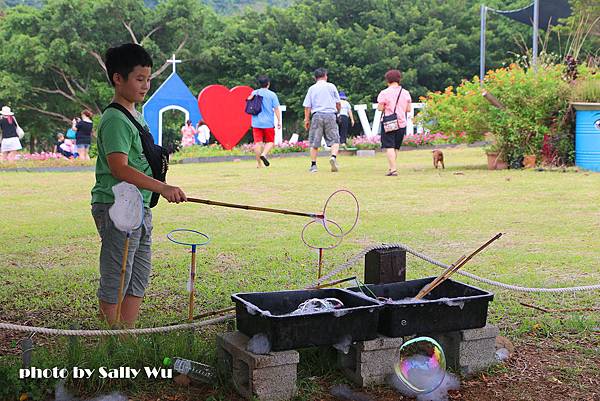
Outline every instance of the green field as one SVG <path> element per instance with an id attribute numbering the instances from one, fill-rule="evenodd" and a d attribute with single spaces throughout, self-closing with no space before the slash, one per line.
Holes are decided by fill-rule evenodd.
<path id="1" fill-rule="evenodd" d="M 600 225 L 600 175 L 571 169 L 547 171 L 518 170 L 486 171 L 482 148 L 445 149 L 446 170 L 434 170 L 431 163 L 431 150 L 401 152 L 398 177 L 384 177 L 387 167 L 382 153 L 373 158 L 340 157 L 340 173 L 329 173 L 325 157 L 320 160 L 320 172 L 308 174 L 308 158 L 273 158 L 271 168 L 256 169 L 254 161 L 172 165 L 168 181 L 183 188 L 188 196 L 305 211 L 318 211 L 330 193 L 342 187 L 354 191 L 361 204 L 360 224 L 337 249 L 325 253 L 325 272 L 330 271 L 366 246 L 384 242 L 400 242 L 447 263 L 476 248 L 499 231 L 505 235 L 466 265 L 464 270 L 507 283 L 531 287 L 558 287 L 600 284 L 600 253 L 596 236 Z M 99 328 L 95 293 L 98 281 L 99 238 L 90 213 L 89 193 L 94 180 L 93 173 L 0 173 L 0 321 L 64 329 L 77 322 L 81 328 Z M 151 283 L 142 307 L 140 328 L 183 321 L 187 315 L 186 281 L 190 257 L 187 249 L 167 241 L 166 234 L 174 228 L 191 228 L 207 233 L 213 241 L 198 253 L 197 312 L 229 306 L 232 292 L 301 288 L 315 280 L 317 255 L 300 241 L 304 218 L 220 208 L 195 204 L 168 204 L 163 200 L 154 210 L 154 266 Z M 600 308 L 599 291 L 543 295 L 511 292 L 460 278 L 464 281 L 496 292 L 495 302 L 491 303 L 489 319 L 514 341 L 536 330 L 546 336 L 565 334 L 589 335 L 600 326 L 599 312 L 547 314 L 519 305 L 520 301 L 550 308 Z M 408 278 L 417 278 L 437 274 L 441 270 L 409 255 Z M 24 335 L 4 333 L 0 340 L 2 354 L 15 354 L 16 340 Z M 210 358 L 214 330 L 207 331 L 201 345 Z M 49 359 L 62 344 L 47 338 Z M 335 278 L 363 274 L 361 264 Z M 4 361 L 15 361 L 7 355 Z"/>

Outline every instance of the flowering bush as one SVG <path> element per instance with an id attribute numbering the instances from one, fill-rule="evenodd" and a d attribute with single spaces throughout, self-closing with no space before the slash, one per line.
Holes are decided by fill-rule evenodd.
<path id="1" fill-rule="evenodd" d="M 373 149 L 381 149 L 381 136 L 379 135 L 374 136 L 370 137 L 364 135 L 362 136 L 351 137 L 350 141 L 352 146 L 360 150 Z"/>
<path id="2" fill-rule="evenodd" d="M 46 152 L 43 152 L 39 153 L 32 153 L 34 154 L 26 153 L 18 153 L 16 157 L 17 160 L 32 160 L 43 161 L 51 159 L 65 159 L 63 155 L 59 153 Z"/>
<path id="3" fill-rule="evenodd" d="M 570 160 L 573 146 L 572 139 L 560 132 L 560 125 L 568 108 L 568 85 L 563 78 L 563 67 L 559 65 L 544 65 L 539 67 L 537 72 L 512 64 L 508 67 L 489 71 L 484 80 L 485 89 L 496 97 L 506 108 L 500 109 L 489 103 L 482 95 L 478 77 L 474 77 L 471 81 L 464 81 L 456 88 L 449 87 L 442 93 L 438 92 L 432 93 L 422 100 L 426 102 L 426 108 L 416 117 L 426 128 L 443 132 L 457 140 L 460 132 L 465 132 L 464 138 L 469 142 L 483 139 L 486 132 L 490 132 L 494 140 L 490 150 L 499 152 L 504 160 L 510 163 L 517 161 L 526 154 L 540 155 L 544 138 L 557 137 L 550 142 L 567 142 L 558 147 L 562 149 L 560 157 L 564 163 Z"/>
<path id="4" fill-rule="evenodd" d="M 418 134 L 404 137 L 403 145 L 416 147 L 421 146 L 428 146 L 435 145 L 449 142 L 450 137 L 440 132 L 434 134 L 428 133 Z M 464 132 L 462 134 L 464 137 Z"/>
<path id="5" fill-rule="evenodd" d="M 303 152 L 307 150 L 310 146 L 308 141 L 299 141 L 295 143 L 291 143 L 286 140 L 280 144 L 276 144 L 273 148 L 271 153 L 274 154 L 288 153 L 299 152 Z M 250 143 L 241 146 L 242 151 L 246 153 L 254 153 L 254 144 Z"/>

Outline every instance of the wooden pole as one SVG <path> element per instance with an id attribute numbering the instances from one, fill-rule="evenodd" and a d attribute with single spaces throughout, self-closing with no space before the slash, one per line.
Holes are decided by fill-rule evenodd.
<path id="1" fill-rule="evenodd" d="M 190 292 L 189 299 L 188 318 L 189 322 L 193 320 L 193 316 L 195 297 L 195 286 L 196 264 L 196 245 L 192 245 L 192 256 L 190 274 Z"/>
<path id="2" fill-rule="evenodd" d="M 463 266 L 473 257 L 496 240 L 502 236 L 502 233 L 498 233 L 498 234 L 481 246 L 467 257 L 465 258 L 460 258 L 458 263 L 455 266 L 453 265 L 444 272 L 444 276 L 439 280 L 437 282 L 435 286 L 429 285 L 426 291 L 425 288 L 418 293 L 415 299 L 421 299 L 424 297 Z"/>
<path id="3" fill-rule="evenodd" d="M 126 270 L 128 255 L 130 233 L 127 233 L 125 243 L 120 276 L 120 283 L 118 293 L 118 298 L 116 315 L 116 322 L 119 323 L 121 319 L 121 311 L 123 298 L 124 282 Z"/>
<path id="4" fill-rule="evenodd" d="M 267 212 L 299 216 L 320 219 L 324 219 L 324 214 L 307 213 L 291 211 L 282 209 L 278 209 L 261 207 L 247 205 L 228 203 L 188 197 L 187 200 L 189 202 L 205 204 L 209 205 L 218 206 L 248 210 L 260 211 Z"/>
<path id="5" fill-rule="evenodd" d="M 318 279 L 320 279 L 322 275 L 323 256 L 323 248 L 319 248 L 319 252 L 318 267 Z"/>

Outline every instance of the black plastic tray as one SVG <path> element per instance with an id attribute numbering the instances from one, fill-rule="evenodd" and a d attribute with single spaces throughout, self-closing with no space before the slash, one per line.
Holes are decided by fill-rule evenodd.
<path id="1" fill-rule="evenodd" d="M 390 337 L 398 337 L 408 335 L 444 332 L 485 327 L 487 319 L 488 303 L 493 300 L 494 294 L 469 285 L 448 279 L 424 298 L 418 301 L 410 301 L 406 303 L 386 303 L 384 308 L 379 315 L 379 332 Z M 377 297 L 390 298 L 394 301 L 415 297 L 424 286 L 432 281 L 435 277 L 421 279 L 395 283 L 367 286 Z M 358 286 L 348 289 L 359 293 Z M 366 289 L 362 288 L 362 292 L 372 296 Z"/>
<path id="2" fill-rule="evenodd" d="M 380 310 L 383 306 L 378 302 L 359 293 L 355 293 L 344 289 L 321 289 L 317 290 L 301 290 L 255 293 L 238 293 L 231 296 L 236 305 L 236 322 L 238 330 L 250 337 L 262 333 L 268 336 L 273 351 L 279 351 L 321 345 L 332 345 L 342 341 L 349 335 L 352 341 L 368 340 L 376 338 Z M 319 312 L 302 315 L 289 315 L 303 302 L 312 298 L 337 298 L 343 302 L 344 308 L 327 312 Z"/>

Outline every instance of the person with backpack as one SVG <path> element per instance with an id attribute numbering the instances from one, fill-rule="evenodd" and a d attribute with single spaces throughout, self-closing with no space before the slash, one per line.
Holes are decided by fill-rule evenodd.
<path id="1" fill-rule="evenodd" d="M 101 238 L 99 287 L 97 292 L 101 317 L 111 325 L 120 320 L 127 327 L 132 327 L 137 319 L 141 303 L 148 285 L 151 271 L 152 214 L 150 209 L 157 201 L 155 194 L 160 194 L 169 202 L 181 203 L 187 200 L 185 193 L 178 187 L 169 185 L 162 181 L 166 173 L 165 150 L 154 143 L 141 113 L 136 112 L 135 104 L 143 101 L 150 86 L 152 59 L 145 49 L 137 44 L 130 43 L 108 49 L 105 59 L 107 73 L 114 90 L 113 102 L 104 111 L 97 130 L 97 146 L 98 154 L 95 171 L 96 182 L 91 192 L 92 215 Z M 126 234 L 116 228 L 109 215 L 109 210 L 116 200 L 111 188 L 122 181 L 132 184 L 140 190 L 144 203 L 144 216 L 142 225 L 130 233 L 129 248 L 123 292 L 121 315 L 117 320 L 117 308 L 121 269 Z"/>
<path id="2" fill-rule="evenodd" d="M 268 76 L 262 75 L 257 78 L 259 89 L 254 90 L 247 99 L 246 113 L 252 114 L 252 123 L 251 123 L 254 142 L 254 148 L 257 164 L 257 168 L 261 168 L 264 163 L 267 168 L 270 164 L 267 156 L 274 145 L 275 129 L 275 119 L 277 119 L 277 128 L 281 130 L 281 116 L 279 99 L 275 93 L 270 90 L 270 80 Z"/>

